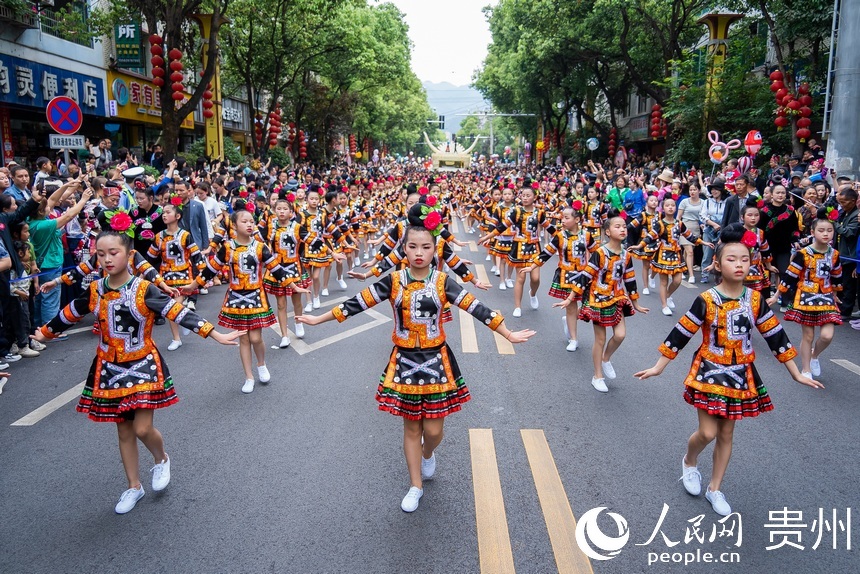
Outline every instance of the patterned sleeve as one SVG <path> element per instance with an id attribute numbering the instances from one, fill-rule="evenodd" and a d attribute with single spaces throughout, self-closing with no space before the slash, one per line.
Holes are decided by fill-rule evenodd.
<path id="1" fill-rule="evenodd" d="M 97 254 L 93 253 L 89 259 L 85 261 L 81 261 L 76 267 L 68 271 L 60 276 L 59 280 L 68 285 L 72 285 L 80 282 L 88 275 L 96 271 L 98 267 L 97 258 Z"/>
<path id="2" fill-rule="evenodd" d="M 380 277 L 388 271 L 401 263 L 405 259 L 405 255 L 402 252 L 400 246 L 398 246 L 389 253 L 386 257 L 379 261 L 371 268 L 370 272 L 376 277 Z"/>
<path id="3" fill-rule="evenodd" d="M 353 297 L 333 308 L 332 312 L 335 318 L 339 322 L 343 322 L 349 317 L 362 312 L 389 298 L 391 295 L 393 276 L 390 274 L 364 289 Z"/>
<path id="4" fill-rule="evenodd" d="M 177 302 L 161 291 L 155 285 L 151 284 L 147 288 L 144 299 L 147 307 L 152 311 L 179 325 L 196 333 L 205 338 L 209 335 L 214 328 L 214 326 L 199 315 L 181 304 Z"/>
<path id="5" fill-rule="evenodd" d="M 602 250 L 598 249 L 591 253 L 588 263 L 583 271 L 575 276 L 572 286 L 572 291 L 580 295 L 582 295 L 587 292 L 592 281 L 598 274 L 602 266 Z"/>
<path id="6" fill-rule="evenodd" d="M 93 290 L 97 288 L 98 282 L 93 280 L 88 289 L 62 309 L 57 316 L 48 323 L 40 328 L 41 334 L 48 339 L 54 339 L 61 333 L 76 323 L 83 319 L 86 315 L 92 311 L 91 305 L 93 300 L 92 294 Z"/>
<path id="7" fill-rule="evenodd" d="M 801 250 L 796 252 L 792 255 L 790 263 L 786 270 L 781 275 L 778 290 L 781 293 L 793 293 L 796 289 L 799 280 L 803 273 L 805 265 L 805 250 Z"/>
<path id="8" fill-rule="evenodd" d="M 834 291 L 841 292 L 843 289 L 843 272 L 838 251 L 834 249 L 832 252 L 831 267 L 830 278 Z"/>
<path id="9" fill-rule="evenodd" d="M 227 267 L 227 247 L 226 243 L 220 243 L 213 256 L 206 260 L 204 266 L 200 268 L 200 272 L 197 276 L 195 280 L 200 286 L 204 285 L 215 277 Z"/>
<path id="10" fill-rule="evenodd" d="M 383 243 L 379 247 L 375 256 L 378 261 L 382 261 L 396 247 L 400 240 L 399 225 L 396 223 L 385 232 Z"/>
<path id="11" fill-rule="evenodd" d="M 158 285 L 164 282 L 163 279 L 156 270 L 141 254 L 135 250 L 132 257 L 131 264 L 134 275 L 138 276 Z"/>
<path id="12" fill-rule="evenodd" d="M 150 245 L 147 251 L 147 256 L 154 260 L 160 257 L 161 253 L 161 235 L 160 233 L 155 236 L 153 241 Z"/>
<path id="13" fill-rule="evenodd" d="M 446 266 L 453 272 L 460 277 L 463 282 L 469 283 L 474 279 L 474 275 L 468 267 L 454 252 L 449 243 L 446 240 L 443 245 L 443 258 Z"/>
<path id="14" fill-rule="evenodd" d="M 533 262 L 536 266 L 541 266 L 547 262 L 557 253 L 561 250 L 560 239 L 558 234 L 553 234 L 542 251 L 534 257 Z"/>
<path id="15" fill-rule="evenodd" d="M 780 362 L 784 363 L 794 358 L 798 353 L 791 343 L 785 331 L 776 316 L 767 304 L 764 296 L 754 293 L 753 304 L 755 308 L 756 318 L 756 327 L 762 335 L 770 349 Z"/>
<path id="16" fill-rule="evenodd" d="M 462 286 L 449 276 L 446 276 L 445 287 L 447 301 L 466 311 L 489 328 L 494 331 L 498 328 L 504 320 L 502 314 L 487 307 L 478 300 Z"/>
<path id="17" fill-rule="evenodd" d="M 679 353 L 689 342 L 702 325 L 706 317 L 707 303 L 700 294 L 694 301 L 692 306 L 687 312 L 678 322 L 664 342 L 660 345 L 659 350 L 660 353 L 670 359 L 675 359 Z"/>
<path id="18" fill-rule="evenodd" d="M 265 243 L 260 243 L 261 260 L 266 268 L 279 282 L 283 282 L 288 278 L 288 274 L 284 268 L 280 264 L 278 258 Z"/>
<path id="19" fill-rule="evenodd" d="M 625 288 L 631 300 L 636 301 L 639 297 L 632 254 L 624 250 L 625 256 L 623 281 L 624 279 Z"/>

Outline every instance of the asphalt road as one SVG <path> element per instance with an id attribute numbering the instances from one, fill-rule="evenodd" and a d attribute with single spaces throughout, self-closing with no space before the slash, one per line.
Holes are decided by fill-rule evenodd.
<path id="1" fill-rule="evenodd" d="M 722 488 L 742 525 L 722 524 L 703 497 L 689 497 L 678 480 L 686 440 L 696 426 L 696 412 L 682 400 L 682 382 L 693 353 L 692 343 L 660 378 L 642 382 L 631 375 L 657 360 L 656 347 L 702 287 L 681 287 L 675 318 L 661 316 L 655 295 L 642 297 L 653 313 L 628 320 L 628 338 L 613 361 L 618 377 L 605 395 L 591 388 L 591 326 L 580 323 L 580 350 L 566 353 L 559 310 L 550 309 L 551 263 L 543 269 L 539 309 L 508 320 L 510 328 L 535 328 L 539 334 L 510 354 L 477 322 L 474 341 L 457 316 L 446 328 L 474 400 L 446 421 L 446 437 L 438 451 L 438 469 L 415 514 L 404 514 L 398 506 L 409 485 L 403 458 L 401 420 L 376 410 L 373 392 L 390 350 L 390 307 L 376 306 L 380 314 L 308 328 L 304 346 L 272 351 L 278 335 L 266 331 L 267 359 L 274 381 L 243 396 L 238 351 L 190 335 L 178 352 L 166 352 L 170 332 L 162 326 L 155 335 L 173 374 L 181 402 L 155 415 L 172 461 L 172 482 L 160 495 L 149 489 L 149 454 L 141 447 L 142 479 L 148 493 L 129 515 L 115 516 L 113 506 L 126 486 L 112 424 L 95 424 L 74 411 L 75 398 L 29 426 L 12 425 L 82 381 L 92 360 L 96 339 L 87 330 L 50 345 L 44 356 L 11 365 L 13 376 L 0 398 L 0 572 L 139 572 L 440 573 L 665 572 L 857 572 L 857 486 L 860 425 L 856 416 L 860 381 L 859 333 L 844 325 L 822 360 L 825 391 L 796 385 L 759 338 L 757 363 L 777 410 L 736 425 L 733 459 Z M 629 539 L 613 559 L 587 561 L 572 538 L 571 521 L 601 506 L 625 518 Z M 512 291 L 492 290 L 478 297 L 510 316 Z M 224 290 L 216 288 L 197 305 L 204 316 L 215 319 Z M 618 537 L 616 525 L 605 511 L 592 524 L 610 539 Z M 671 563 L 697 557 L 696 552 L 736 560 L 732 563 Z M 800 511 L 801 526 L 779 527 L 778 511 Z M 328 301 L 356 292 L 360 284 L 351 280 L 345 294 L 334 285 Z M 710 447 L 699 461 L 705 481 L 710 477 Z M 465 248 L 461 254 L 490 270 L 482 255 Z M 765 548 L 784 539 L 779 530 L 802 547 Z M 603 555 L 597 530 L 589 530 L 591 546 Z M 798 344 L 800 328 L 788 324 L 789 337 Z M 660 534 L 650 538 L 667 504 Z"/>

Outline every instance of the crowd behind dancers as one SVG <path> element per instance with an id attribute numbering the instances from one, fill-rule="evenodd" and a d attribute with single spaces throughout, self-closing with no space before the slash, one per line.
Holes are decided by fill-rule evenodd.
<path id="1" fill-rule="evenodd" d="M 153 328 L 169 319 L 172 339 L 166 350 L 182 353 L 182 335 L 193 332 L 239 346 L 245 394 L 270 381 L 262 329 L 279 323 L 281 349 L 290 346 L 290 336 L 305 337 L 304 325 L 346 317 L 390 297 L 397 313 L 407 298 L 397 295 L 401 285 L 436 281 L 440 308 L 426 310 L 432 325 L 417 345 L 425 351 L 444 343 L 443 324 L 451 320 L 450 305 L 463 307 L 515 342 L 525 342 L 533 331 L 508 332 L 499 314 L 476 304 L 460 289 L 449 286 L 446 269 L 480 289 L 488 289 L 454 252 L 460 243 L 450 230 L 457 218 L 485 249 L 500 290 L 512 290 L 511 316 L 526 321 L 521 306 L 526 289 L 531 310 L 540 308 L 540 267 L 558 257 L 549 294 L 562 309 L 567 351 L 578 350 L 578 319 L 594 324 L 592 388 L 605 394 L 616 375 L 611 360 L 626 336 L 626 318 L 649 311 L 641 296 L 654 297 L 663 315 L 675 315 L 673 295 L 682 282 L 718 285 L 699 297 L 660 351 L 669 360 L 708 316 L 715 297 L 741 303 L 750 325 L 774 325 L 772 305 L 803 327 L 800 371 L 787 350 L 776 353 L 799 383 L 819 387 L 820 357 L 843 320 L 860 331 L 856 266 L 859 219 L 857 182 L 825 171 L 814 144 L 803 157 L 771 158 L 767 169 L 740 172 L 734 159 L 707 181 L 695 168 L 662 166 L 646 157 L 622 166 L 589 162 L 582 166 L 478 166 L 468 173 L 437 174 L 413 163 L 278 167 L 255 160 L 235 168 L 218 162 L 171 160 L 156 178 L 126 161 L 61 170 L 42 157 L 35 175 L 19 164 L 0 169 L 0 269 L 3 275 L 0 371 L 24 357 L 33 358 L 88 312 L 94 312 L 100 350 L 77 409 L 97 420 L 117 422 L 129 484 L 116 509 L 127 513 L 143 495 L 130 445 L 139 437 L 155 457 L 153 488 L 160 491 L 169 482 L 169 461 L 152 422 L 151 411 L 176 402 L 171 379 L 150 336 Z M 442 430 L 424 420 L 445 417 L 469 397 L 464 385 L 444 385 L 437 395 L 400 382 L 393 368 L 428 374 L 434 358 L 416 355 L 413 362 L 391 362 L 377 395 L 381 409 L 403 416 L 407 461 L 413 486 L 401 506 L 409 512 L 417 508 Z M 716 435 L 721 458 L 731 431 L 722 422 L 770 410 L 761 383 L 749 369 L 743 377 L 746 394 L 721 393 L 720 384 L 699 386 L 701 372 L 691 372 L 685 399 L 717 420 L 704 419 L 683 464 L 684 485 L 693 494 L 696 456 Z M 333 270 L 336 286 L 345 291 L 347 278 L 386 277 L 322 318 L 312 316 L 329 294 Z M 217 323 L 233 331 L 221 334 L 195 313 L 197 298 L 219 283 L 228 286 Z M 140 305 L 133 319 L 109 313 L 103 305 L 114 298 Z M 748 368 L 730 352 L 703 358 L 728 370 Z M 147 380 L 132 378 L 142 351 L 157 373 Z M 726 270 L 740 258 L 738 244 L 743 245 L 742 278 Z M 721 494 L 708 496 L 721 515 L 728 506 Z M 395 328 L 395 357 L 408 356 Z M 415 437 L 425 439 L 421 464 L 417 464 Z M 288 299 L 295 313 L 292 332 L 287 317 Z M 664 360 L 640 377 L 660 374 Z M 709 493 L 718 491 L 720 477 L 714 477 Z M 455 366 L 446 377 L 461 379 Z"/>

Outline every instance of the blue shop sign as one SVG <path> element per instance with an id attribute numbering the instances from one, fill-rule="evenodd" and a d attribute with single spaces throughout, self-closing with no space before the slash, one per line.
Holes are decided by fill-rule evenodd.
<path id="1" fill-rule="evenodd" d="M 100 116 L 105 116 L 105 88 L 103 79 L 73 72 L 7 55 L 0 54 L 0 103 L 28 106 L 44 109 L 49 101 L 56 96 L 67 96 L 79 104 L 84 114 Z"/>

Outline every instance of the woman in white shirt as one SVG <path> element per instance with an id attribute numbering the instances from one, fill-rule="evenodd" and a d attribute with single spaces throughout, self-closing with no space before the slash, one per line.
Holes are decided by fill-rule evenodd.
<path id="1" fill-rule="evenodd" d="M 692 181 L 689 185 L 689 197 L 682 200 L 678 208 L 678 218 L 691 233 L 691 237 L 688 239 L 682 236 L 679 239 L 679 244 L 683 246 L 685 259 L 689 275 L 688 282 L 692 284 L 695 283 L 694 265 L 694 251 L 695 241 L 702 236 L 702 229 L 700 219 L 700 214 L 703 207 L 703 202 L 700 197 L 700 185 Z"/>

